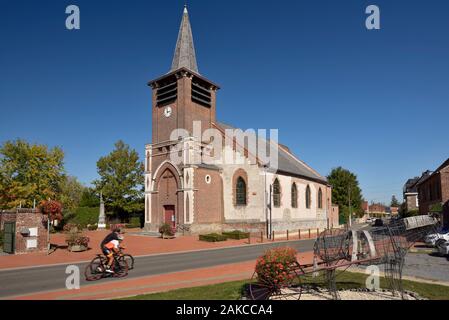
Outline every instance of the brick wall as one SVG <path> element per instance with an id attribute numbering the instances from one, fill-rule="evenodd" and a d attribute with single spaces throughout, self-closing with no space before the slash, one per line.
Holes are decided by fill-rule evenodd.
<path id="1" fill-rule="evenodd" d="M 47 234 L 46 223 L 43 223 L 43 214 L 38 211 L 20 209 L 15 212 L 3 212 L 1 215 L 1 229 L 3 230 L 5 222 L 16 222 L 15 251 L 16 254 L 22 254 L 30 252 L 43 251 L 47 249 Z M 25 229 L 37 231 L 35 235 L 25 235 L 21 233 Z"/>
<path id="2" fill-rule="evenodd" d="M 223 184 L 220 172 L 212 170 L 202 169 L 197 169 L 195 173 L 194 180 L 195 196 L 194 207 L 195 219 L 194 223 L 199 224 L 205 224 L 222 223 L 224 219 L 223 206 Z M 206 181 L 206 176 L 210 176 L 211 180 L 209 184 Z"/>
<path id="3" fill-rule="evenodd" d="M 446 167 L 440 170 L 441 180 L 441 189 L 443 208 L 443 222 L 445 226 L 449 226 L 449 166 L 446 166 Z"/>
<path id="4" fill-rule="evenodd" d="M 329 219 L 329 228 L 335 228 L 339 227 L 339 207 L 335 205 L 333 205 L 330 210 L 331 213 Z"/>

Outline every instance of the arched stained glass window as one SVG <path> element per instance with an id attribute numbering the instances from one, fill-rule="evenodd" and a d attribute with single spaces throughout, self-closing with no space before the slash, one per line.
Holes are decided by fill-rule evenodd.
<path id="1" fill-rule="evenodd" d="M 320 187 L 318 194 L 318 208 L 321 209 L 323 208 L 323 197 L 322 190 Z"/>
<path id="2" fill-rule="evenodd" d="M 306 191 L 306 196 L 305 194 L 306 202 L 306 208 L 309 209 L 311 208 L 311 191 L 310 186 L 307 186 Z"/>
<path id="3" fill-rule="evenodd" d="M 237 180 L 236 189 L 236 205 L 243 206 L 247 205 L 247 191 L 246 184 L 245 180 L 241 177 L 240 176 Z"/>
<path id="4" fill-rule="evenodd" d="M 292 184 L 291 193 L 291 204 L 292 208 L 298 208 L 298 195 L 296 183 L 294 183 Z"/>
<path id="5" fill-rule="evenodd" d="M 274 207 L 280 207 L 281 203 L 281 191 L 280 184 L 278 179 L 276 179 L 273 184 L 273 203 Z"/>

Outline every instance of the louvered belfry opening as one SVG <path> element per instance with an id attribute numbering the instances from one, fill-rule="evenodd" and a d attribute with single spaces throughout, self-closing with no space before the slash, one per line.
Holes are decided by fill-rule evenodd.
<path id="1" fill-rule="evenodd" d="M 164 80 L 159 83 L 156 94 L 157 98 L 157 106 L 163 106 L 169 104 L 177 100 L 178 94 L 178 84 L 177 80 L 175 76 L 164 79 Z"/>
<path id="2" fill-rule="evenodd" d="M 201 80 L 195 77 L 192 81 L 192 89 L 191 93 L 192 101 L 196 103 L 206 107 L 211 108 L 212 104 L 211 93 L 210 85 L 203 81 L 199 81 Z"/>

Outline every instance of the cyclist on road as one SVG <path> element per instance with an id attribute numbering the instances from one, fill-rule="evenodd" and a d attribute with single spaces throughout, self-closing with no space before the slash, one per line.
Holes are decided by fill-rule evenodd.
<path id="1" fill-rule="evenodd" d="M 116 254 L 120 252 L 120 242 L 123 241 L 123 237 L 120 233 L 121 229 L 115 229 L 113 232 L 106 236 L 104 240 L 102 241 L 100 246 L 101 248 L 102 253 L 107 257 L 108 261 L 106 268 L 106 272 L 109 273 L 113 273 L 112 269 L 111 268 L 114 258 L 113 259 L 114 253 Z"/>

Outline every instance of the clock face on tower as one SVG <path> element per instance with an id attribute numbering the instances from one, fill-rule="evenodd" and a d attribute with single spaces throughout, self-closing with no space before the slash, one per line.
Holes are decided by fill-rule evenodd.
<path id="1" fill-rule="evenodd" d="M 172 115 L 172 108 L 169 106 L 165 108 L 164 111 L 164 115 L 167 119 L 168 118 Z"/>

